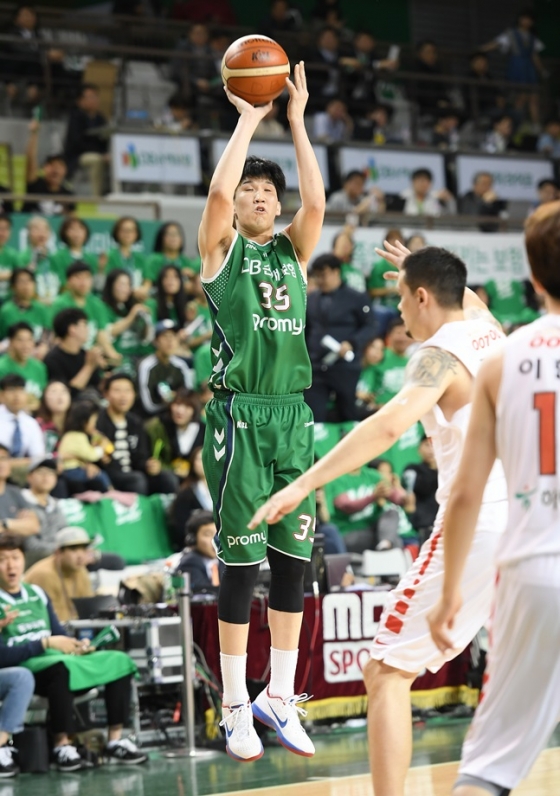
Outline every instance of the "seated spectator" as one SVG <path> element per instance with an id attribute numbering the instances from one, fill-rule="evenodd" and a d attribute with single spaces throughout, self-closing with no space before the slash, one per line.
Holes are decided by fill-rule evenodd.
<path id="1" fill-rule="evenodd" d="M 155 353 L 146 357 L 139 363 L 138 370 L 139 395 L 143 411 L 149 416 L 157 414 L 164 410 L 172 401 L 175 393 L 180 387 L 186 387 L 192 389 L 194 382 L 193 373 L 185 361 L 176 355 L 179 343 L 177 326 L 170 320 L 158 321 L 155 327 Z"/>
<path id="2" fill-rule="evenodd" d="M 189 258 L 184 255 L 185 239 L 183 228 L 176 222 L 167 222 L 159 228 L 154 244 L 153 253 L 148 260 L 148 278 L 151 283 L 155 283 L 164 265 L 175 265 L 180 269 L 184 280 L 192 278 L 195 274 L 200 272 L 200 257 Z"/>
<path id="3" fill-rule="evenodd" d="M 213 334 L 210 311 L 207 298 L 202 285 L 200 274 L 196 274 L 191 281 L 190 293 L 193 299 L 187 304 L 186 315 L 188 324 L 184 330 L 186 344 L 193 355 L 194 365 L 195 370 L 205 366 L 199 360 L 202 355 L 204 361 L 205 354 L 200 351 L 211 341 Z"/>
<path id="4" fill-rule="evenodd" d="M 411 70 L 433 79 L 418 80 L 412 87 L 413 97 L 419 106 L 421 114 L 434 115 L 438 109 L 449 104 L 446 89 L 446 84 L 436 78 L 444 75 L 440 62 L 438 48 L 435 42 L 430 40 L 423 40 L 416 46 L 416 57 Z"/>
<path id="5" fill-rule="evenodd" d="M 25 583 L 40 586 L 46 593 L 52 604 L 54 611 L 61 622 L 79 618 L 72 598 L 93 597 L 93 591 L 86 563 L 88 563 L 91 541 L 86 530 L 79 527 L 69 527 L 65 524 L 56 532 L 54 552 L 26 569 L 24 576 Z"/>
<path id="6" fill-rule="evenodd" d="M 79 166 L 86 168 L 89 172 L 93 196 L 102 196 L 105 192 L 107 169 L 109 161 L 108 146 L 108 137 L 99 131 L 107 125 L 107 119 L 100 111 L 100 98 L 99 87 L 93 84 L 87 83 L 81 85 L 79 94 L 76 101 L 76 105 L 70 113 L 64 147 L 64 151 L 70 178 Z"/>
<path id="7" fill-rule="evenodd" d="M 168 101 L 167 106 L 160 118 L 154 120 L 154 127 L 159 130 L 170 132 L 177 133 L 193 129 L 195 126 L 192 112 L 191 103 L 177 91 Z"/>
<path id="8" fill-rule="evenodd" d="M 25 562 L 22 539 L 11 535 L 0 538 L 0 585 L 4 609 L 15 609 L 20 612 L 0 633 L 0 668 L 22 665 L 34 673 L 35 679 L 35 693 L 47 697 L 49 704 L 49 728 L 54 737 L 53 757 L 59 771 L 76 771 L 86 767 L 75 746 L 71 745 L 69 736 L 74 732 L 72 692 L 103 685 L 109 730 L 108 741 L 103 752 L 104 759 L 122 763 L 144 763 L 148 757 L 139 751 L 129 739 L 122 740 L 122 727 L 126 723 L 131 695 L 131 676 L 136 673 L 136 666 L 127 654 L 120 651 L 90 652 L 89 640 L 81 641 L 67 636 L 54 611 L 51 602 L 40 587 L 22 583 Z M 87 651 L 89 652 L 85 660 L 80 657 Z M 49 653 L 45 659 L 47 649 L 59 654 Z"/>
<path id="9" fill-rule="evenodd" d="M 476 52 L 471 55 L 469 62 L 470 66 L 467 77 L 476 81 L 476 85 L 465 86 L 466 113 L 469 119 L 478 119 L 482 117 L 493 118 L 498 113 L 505 111 L 506 100 L 499 88 L 487 84 L 495 80 L 489 69 L 489 63 L 487 55 L 483 52 Z"/>
<path id="10" fill-rule="evenodd" d="M 147 305 L 139 302 L 133 296 L 131 279 L 129 273 L 123 269 L 115 269 L 110 272 L 106 279 L 102 294 L 105 316 L 108 323 L 106 331 L 113 347 L 121 359 L 119 370 L 128 372 L 136 376 L 137 362 L 152 351 L 151 339 L 153 335 L 153 324 L 150 309 Z"/>
<path id="11" fill-rule="evenodd" d="M 350 213 L 359 217 L 370 213 L 383 212 L 385 208 L 383 191 L 374 186 L 365 193 L 366 176 L 362 171 L 352 170 L 344 176 L 342 189 L 331 194 L 328 199 L 326 205 L 327 211 Z"/>
<path id="12" fill-rule="evenodd" d="M 438 473 L 432 444 L 430 439 L 424 436 L 419 444 L 419 452 L 422 462 L 406 465 L 402 477 L 403 484 L 408 492 L 412 492 L 415 497 L 415 510 L 411 517 L 411 521 L 419 536 L 420 545 L 430 537 L 439 507 L 436 497 L 438 485 Z"/>
<path id="13" fill-rule="evenodd" d="M 76 308 L 62 310 L 53 319 L 53 330 L 58 342 L 46 356 L 44 360 L 47 370 L 49 381 L 55 380 L 65 382 L 70 388 L 72 397 L 89 387 L 97 388 L 101 378 L 100 369 L 104 368 L 106 364 L 100 347 L 94 346 L 86 351 L 85 347 L 89 338 L 88 318 L 83 310 Z"/>
<path id="14" fill-rule="evenodd" d="M 11 373 L 3 376 L 0 380 L 0 443 L 10 451 L 13 467 L 27 467 L 31 458 L 44 455 L 45 451 L 43 437 L 37 421 L 24 411 L 27 404 L 26 383 L 24 378 L 20 375 Z"/>
<path id="15" fill-rule="evenodd" d="M 508 332 L 514 325 L 533 322 L 538 316 L 538 312 L 529 306 L 528 295 L 531 286 L 528 281 L 510 277 L 506 274 L 499 274 L 493 279 L 486 282 L 484 286 L 489 298 L 489 307 L 491 312 Z"/>
<path id="16" fill-rule="evenodd" d="M 12 471 L 12 460 L 9 448 L 0 442 L 0 539 L 5 538 L 6 534 L 12 533 L 22 537 L 28 538 L 39 533 L 40 525 L 37 515 L 29 506 L 24 498 L 20 488 L 7 483 Z"/>
<path id="17" fill-rule="evenodd" d="M 363 108 L 364 103 L 372 103 L 376 97 L 376 70 L 383 70 L 392 71 L 399 67 L 399 60 L 391 57 L 382 58 L 378 52 L 377 43 L 373 35 L 365 31 L 358 31 L 353 36 L 352 53 L 340 59 L 341 66 L 345 67 L 345 80 L 347 91 L 351 98 L 351 111 L 360 112 Z"/>
<path id="18" fill-rule="evenodd" d="M 499 217 L 501 212 L 505 209 L 507 203 L 499 199 L 493 187 L 493 176 L 488 172 L 478 172 L 473 178 L 472 189 L 459 199 L 459 212 L 465 215 Z M 486 232 L 497 231 L 497 224 L 479 224 L 479 230 Z"/>
<path id="19" fill-rule="evenodd" d="M 52 253 L 49 249 L 49 243 L 53 233 L 47 220 L 39 216 L 34 216 L 27 222 L 28 245 L 20 254 L 20 262 L 22 266 L 28 268 L 34 272 L 36 279 L 36 293 L 39 300 L 46 305 L 51 305 L 60 292 L 63 282 L 57 272 L 52 269 L 50 260 Z"/>
<path id="20" fill-rule="evenodd" d="M 35 348 L 32 327 L 23 320 L 9 327 L 7 333 L 9 344 L 6 353 L 0 357 L 0 380 L 8 374 L 16 374 L 22 377 L 25 383 L 26 402 L 25 411 L 33 412 L 38 408 L 39 402 L 47 382 L 47 370 L 43 362 L 33 357 Z"/>
<path id="21" fill-rule="evenodd" d="M 390 486 L 390 491 L 386 498 L 392 503 L 403 508 L 407 515 L 414 510 L 415 504 L 413 495 L 409 494 L 406 489 L 402 486 L 401 481 L 398 475 L 394 470 L 391 462 L 384 459 L 379 459 L 372 464 L 382 477 Z"/>
<path id="22" fill-rule="evenodd" d="M 270 0 L 269 5 L 269 12 L 261 21 L 258 26 L 258 32 L 269 37 L 274 39 L 278 34 L 287 33 L 294 33 L 300 31 L 303 23 L 301 13 L 295 8 L 293 8 L 288 0 Z"/>
<path id="23" fill-rule="evenodd" d="M 313 135 L 316 139 L 330 143 L 334 143 L 348 141 L 352 136 L 354 126 L 354 122 L 348 112 L 347 105 L 339 99 L 333 99 L 328 102 L 324 111 L 315 113 L 313 120 Z"/>
<path id="24" fill-rule="evenodd" d="M 30 134 L 26 151 L 27 165 L 27 184 L 26 193 L 31 194 L 61 196 L 74 196 L 73 192 L 65 182 L 67 174 L 67 166 L 63 153 L 50 154 L 42 163 L 42 176 L 39 176 L 39 171 L 37 158 L 38 142 L 38 137 L 40 126 L 38 121 L 34 120 L 29 125 Z M 62 203 L 53 198 L 25 202 L 22 209 L 23 213 L 40 213 L 46 216 L 63 215 L 71 213 L 75 210 L 75 204 L 71 202 Z"/>
<path id="25" fill-rule="evenodd" d="M 219 565 L 214 544 L 214 539 L 217 533 L 212 511 L 195 509 L 184 527 L 184 546 L 188 549 L 181 559 L 177 567 L 178 572 L 190 574 L 190 585 L 193 592 L 209 591 L 214 590 L 216 594 L 220 581 Z"/>
<path id="26" fill-rule="evenodd" d="M 198 446 L 193 448 L 188 458 L 188 470 L 187 477 L 170 508 L 169 517 L 169 524 L 171 532 L 170 544 L 174 550 L 181 550 L 183 546 L 184 530 L 194 514 L 202 510 L 212 512 L 212 502 L 203 465 L 202 454 L 202 448 Z"/>
<path id="27" fill-rule="evenodd" d="M 214 59 L 212 49 L 209 43 L 209 30 L 207 25 L 199 22 L 192 25 L 188 30 L 186 40 L 182 40 L 177 48 L 179 52 L 186 53 L 190 58 L 176 58 L 172 64 L 173 78 L 179 87 L 180 91 L 191 98 L 197 114 L 197 120 L 202 127 L 207 123 L 200 112 L 215 104 L 214 98 L 222 86 L 222 80 Z"/>
<path id="28" fill-rule="evenodd" d="M 45 305 L 36 300 L 36 275 L 30 268 L 17 268 L 12 273 L 10 280 L 11 296 L 0 308 L 0 339 L 6 339 L 9 327 L 23 320 L 31 326 L 36 346 L 35 354 L 38 359 L 42 359 L 48 350 L 46 342 L 50 325 L 49 311 Z"/>
<path id="29" fill-rule="evenodd" d="M 376 146 L 380 146 L 391 143 L 396 144 L 403 144 L 402 139 L 392 130 L 390 125 L 393 114 L 393 110 L 389 105 L 381 104 L 375 104 L 361 110 L 360 115 L 356 116 L 353 137 L 354 140 L 365 141 L 369 142 Z"/>
<path id="30" fill-rule="evenodd" d="M 160 460 L 164 469 L 175 474 L 177 478 L 181 481 L 191 473 L 192 469 L 191 455 L 194 450 L 202 445 L 204 438 L 205 426 L 201 419 L 201 408 L 200 401 L 196 393 L 181 386 L 176 392 L 167 410 L 162 416 L 150 419 L 146 424 L 146 429 L 151 443 L 152 455 Z"/>
<path id="31" fill-rule="evenodd" d="M 12 106 L 22 108 L 28 113 L 39 102 L 44 82 L 43 66 L 40 50 L 38 44 L 39 39 L 37 14 L 33 7 L 28 5 L 21 5 L 16 8 L 12 21 L 12 25 L 8 32 L 17 40 L 6 44 L 6 48 L 12 58 L 3 65 L 8 77 L 6 89 Z"/>
<path id="32" fill-rule="evenodd" d="M 554 179 L 546 178 L 539 181 L 537 186 L 538 192 L 538 199 L 533 209 L 549 202 L 557 201 L 560 197 L 560 189 L 558 184 Z M 0 308 L 0 322 L 2 315 L 2 311 Z"/>
<path id="33" fill-rule="evenodd" d="M 106 492 L 112 487 L 108 474 L 97 465 L 109 465 L 111 455 L 114 451 L 114 445 L 96 429 L 100 408 L 92 401 L 84 400 L 73 403 L 67 415 L 63 434 L 59 442 L 58 455 L 64 479 L 71 494 L 90 490 Z"/>
<path id="34" fill-rule="evenodd" d="M 332 247 L 332 254 L 340 259 L 341 263 L 341 274 L 343 282 L 353 289 L 363 293 L 366 291 L 366 282 L 364 273 L 352 264 L 355 246 L 354 235 L 355 228 L 351 224 L 346 224 L 344 228 L 334 236 Z"/>
<path id="35" fill-rule="evenodd" d="M 72 217 L 65 220 L 60 227 L 57 238 L 65 245 L 49 257 L 52 269 L 57 272 L 62 286 L 66 286 L 67 269 L 76 262 L 82 262 L 87 264 L 93 274 L 97 273 L 99 266 L 97 257 L 85 251 L 84 248 L 90 236 L 90 230 L 87 224 L 79 218 Z"/>
<path id="36" fill-rule="evenodd" d="M 315 493 L 316 499 L 316 535 L 322 535 L 324 552 L 327 555 L 346 553 L 348 552 L 342 536 L 337 526 L 332 523 L 325 494 L 324 489 L 317 489 Z"/>
<path id="37" fill-rule="evenodd" d="M 286 136 L 286 131 L 282 124 L 278 120 L 280 108 L 279 102 L 275 101 L 271 109 L 261 120 L 257 126 L 254 134 L 254 138 L 282 138 Z"/>
<path id="38" fill-rule="evenodd" d="M 151 313 L 154 324 L 159 321 L 170 320 L 180 329 L 184 327 L 187 320 L 186 311 L 187 298 L 181 273 L 177 265 L 165 264 L 161 269 L 155 283 L 155 297 L 147 299 L 146 304 Z"/>
<path id="39" fill-rule="evenodd" d="M 313 21 L 323 25 L 329 13 L 334 10 L 340 13 L 341 11 L 341 0 L 317 0 L 311 14 Z"/>
<path id="40" fill-rule="evenodd" d="M 459 136 L 458 129 L 460 121 L 460 116 L 458 111 L 452 108 L 442 108 L 437 111 L 436 117 L 436 121 L 431 132 L 431 145 L 440 149 L 454 151 L 458 149 L 459 143 Z"/>
<path id="41" fill-rule="evenodd" d="M 373 337 L 366 346 L 362 360 L 362 368 L 356 390 L 356 394 L 359 404 L 364 407 L 364 414 L 368 415 L 376 411 L 380 407 L 377 403 L 377 395 L 380 391 L 382 387 L 383 374 L 380 368 L 376 367 L 383 361 L 385 346 L 384 341 L 382 337 Z"/>
<path id="42" fill-rule="evenodd" d="M 114 488 L 143 495 L 159 493 L 174 493 L 178 486 L 179 481 L 171 471 L 163 468 L 161 458 L 150 456 L 150 441 L 143 427 L 141 419 L 130 411 L 135 403 L 136 395 L 134 384 L 130 376 L 117 372 L 108 377 L 104 384 L 103 392 L 107 405 L 99 414 L 96 427 L 99 432 L 112 443 L 114 448 L 105 467 L 106 472 Z"/>
<path id="43" fill-rule="evenodd" d="M 452 194 L 446 188 L 436 192 L 432 190 L 433 176 L 432 172 L 426 168 L 419 168 L 412 172 L 411 179 L 411 187 L 404 190 L 400 193 L 400 197 L 405 200 L 403 211 L 405 215 L 418 215 L 439 216 L 445 212 L 453 215 L 456 211 L 456 203 Z"/>
<path id="44" fill-rule="evenodd" d="M 487 136 L 482 146 L 483 151 L 493 154 L 496 153 L 503 153 L 511 148 L 511 139 L 513 131 L 513 118 L 509 115 L 503 115 L 494 122 L 492 131 Z"/>
<path id="45" fill-rule="evenodd" d="M 66 416 L 71 404 L 71 393 L 65 382 L 53 380 L 48 383 L 43 393 L 36 416 L 43 435 L 47 454 L 52 454 L 57 451 L 60 438 L 63 432 Z"/>
<path id="46" fill-rule="evenodd" d="M 24 724 L 25 716 L 35 688 L 35 681 L 31 672 L 21 667 L 0 668 L 0 698 L 1 702 L 0 713 L 0 779 L 16 777 L 20 770 L 13 757 L 17 750 L 10 743 L 10 737 L 24 731 Z M 8 610 L 0 621 L 0 629 L 6 627 L 16 616 L 18 612 Z"/>
<path id="47" fill-rule="evenodd" d="M 14 248 L 8 245 L 12 231 L 12 223 L 9 215 L 0 212 L 0 306 L 9 297 L 10 289 L 10 282 L 13 272 L 20 264 L 20 257 L 18 251 Z"/>
<path id="48" fill-rule="evenodd" d="M 419 233 L 413 233 L 405 240 L 404 244 L 407 249 L 412 253 L 424 248 L 428 245 L 425 237 Z"/>
<path id="49" fill-rule="evenodd" d="M 387 280 L 384 275 L 391 272 L 398 273 L 396 268 L 382 258 L 376 261 L 373 265 L 367 280 L 367 289 L 373 301 L 373 310 L 377 325 L 377 333 L 382 336 L 386 333 L 388 323 L 394 318 L 399 316 L 397 308 L 400 298 L 397 288 L 397 278 Z M 402 232 L 398 229 L 389 229 L 386 234 L 385 240 L 393 245 L 397 242 L 404 243 Z"/>
<path id="50" fill-rule="evenodd" d="M 537 144 L 537 151 L 555 159 L 560 159 L 560 118 L 553 118 L 546 121 L 544 132 L 539 136 Z"/>
<path id="51" fill-rule="evenodd" d="M 315 48 L 311 50 L 306 60 L 306 73 L 309 92 L 309 101 L 308 108 L 309 112 L 323 109 L 327 101 L 341 96 L 341 69 L 339 61 L 342 55 L 340 37 L 335 28 L 327 26 L 318 33 Z"/>
<path id="52" fill-rule="evenodd" d="M 27 504 L 38 517 L 40 525 L 38 533 L 26 538 L 25 557 L 27 567 L 44 558 L 53 554 L 56 548 L 56 533 L 67 526 L 66 518 L 57 501 L 51 494 L 56 488 L 58 479 L 57 468 L 57 462 L 51 455 L 32 460 L 27 470 L 27 478 L 28 488 L 22 489 L 21 494 Z"/>
<path id="53" fill-rule="evenodd" d="M 144 255 L 134 250 L 134 246 L 143 238 L 139 223 L 135 218 L 128 216 L 117 220 L 111 232 L 112 239 L 117 243 L 117 247 L 110 250 L 106 267 L 107 274 L 116 268 L 127 270 L 131 278 L 135 298 L 140 301 L 144 301 L 150 294 L 151 282 L 147 274 L 147 263 Z"/>

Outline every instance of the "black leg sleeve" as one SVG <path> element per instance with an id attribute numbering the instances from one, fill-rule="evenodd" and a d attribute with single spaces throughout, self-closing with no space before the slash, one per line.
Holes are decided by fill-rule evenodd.
<path id="1" fill-rule="evenodd" d="M 274 610 L 289 613 L 299 613 L 303 611 L 304 605 L 304 576 L 306 561 L 286 555 L 269 547 L 267 555 L 271 572 L 271 581 L 269 599 L 269 607 Z"/>
<path id="2" fill-rule="evenodd" d="M 218 601 L 218 618 L 222 621 L 234 624 L 248 624 L 250 620 L 250 611 L 253 593 L 260 567 L 258 564 L 243 566 L 226 566 L 221 580 Z"/>

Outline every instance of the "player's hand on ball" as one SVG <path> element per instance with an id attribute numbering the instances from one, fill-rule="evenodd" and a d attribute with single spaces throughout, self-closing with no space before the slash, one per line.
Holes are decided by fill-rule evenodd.
<path id="1" fill-rule="evenodd" d="M 234 94 L 225 87 L 224 88 L 225 92 L 229 100 L 236 108 L 240 114 L 248 114 L 255 115 L 259 121 L 271 111 L 272 107 L 272 101 L 262 106 L 252 106 L 250 103 Z"/>
<path id="2" fill-rule="evenodd" d="M 308 494 L 307 490 L 297 484 L 297 481 L 289 485 L 274 495 L 257 511 L 248 525 L 248 529 L 255 529 L 258 525 L 264 521 L 268 524 L 274 524 L 278 522 L 286 515 L 295 510 Z"/>
<path id="3" fill-rule="evenodd" d="M 399 270 L 402 268 L 405 258 L 412 252 L 398 241 L 393 245 L 386 240 L 384 242 L 384 249 L 375 247 L 375 252 L 381 257 L 393 265 Z M 394 279 L 395 277 L 394 272 L 389 278 Z"/>
<path id="4" fill-rule="evenodd" d="M 461 595 L 458 593 L 449 598 L 441 597 L 437 604 L 428 614 L 427 619 L 432 637 L 436 645 L 441 652 L 445 653 L 454 649 L 454 644 L 449 635 L 454 626 L 456 616 L 462 604 Z"/>
<path id="5" fill-rule="evenodd" d="M 290 96 L 287 108 L 287 115 L 289 122 L 293 121 L 303 119 L 309 95 L 307 86 L 304 63 L 305 62 L 301 61 L 294 66 L 294 78 L 293 82 L 288 78 L 286 78 L 286 85 Z"/>

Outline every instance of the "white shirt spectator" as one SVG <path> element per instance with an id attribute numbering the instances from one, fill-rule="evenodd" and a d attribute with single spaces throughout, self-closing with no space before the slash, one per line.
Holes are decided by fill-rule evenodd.
<path id="1" fill-rule="evenodd" d="M 407 188 L 400 193 L 401 198 L 405 199 L 405 204 L 403 210 L 404 215 L 418 215 L 439 216 L 444 212 L 452 214 L 456 214 L 456 203 L 453 197 L 450 196 L 445 199 L 445 207 L 443 207 L 438 197 L 438 192 L 434 191 L 430 191 L 422 201 L 417 198 L 412 188 Z"/>
<path id="2" fill-rule="evenodd" d="M 13 454 L 14 435 L 18 424 L 21 436 L 20 450 L 15 458 L 29 458 L 45 456 L 45 445 L 43 435 L 39 425 L 37 421 L 26 413 L 22 411 L 15 415 L 7 409 L 5 405 L 0 405 L 0 444 L 5 447 Z"/>
<path id="3" fill-rule="evenodd" d="M 314 137 L 335 142 L 345 141 L 350 138 L 351 131 L 347 122 L 343 119 L 334 119 L 326 112 L 317 112 L 313 118 L 313 133 Z"/>

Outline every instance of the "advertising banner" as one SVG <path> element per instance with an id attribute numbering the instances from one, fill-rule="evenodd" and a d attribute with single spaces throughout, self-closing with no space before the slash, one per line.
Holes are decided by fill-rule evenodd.
<path id="1" fill-rule="evenodd" d="M 164 183 L 174 183 L 196 185 L 201 182 L 200 145 L 197 138 L 154 135 L 126 134 L 116 133 L 111 140 L 111 148 L 113 175 L 116 181 Z"/>
<path id="2" fill-rule="evenodd" d="M 471 155 L 458 155 L 456 159 L 458 194 L 462 195 L 471 189 L 474 176 L 481 171 L 489 172 L 494 177 L 494 190 L 500 199 L 536 201 L 537 197 L 537 185 L 540 180 L 546 178 L 554 178 L 552 161 L 533 159 L 523 159 L 504 156 L 500 157 Z"/>
<path id="3" fill-rule="evenodd" d="M 342 176 L 352 170 L 358 170 L 366 173 L 368 177 L 367 187 L 376 186 L 386 193 L 398 194 L 405 189 L 410 187 L 412 173 L 418 168 L 428 168 L 433 173 L 433 190 L 440 190 L 445 188 L 444 156 L 438 153 L 395 150 L 383 148 L 374 148 L 342 147 L 339 153 L 340 171 Z"/>

